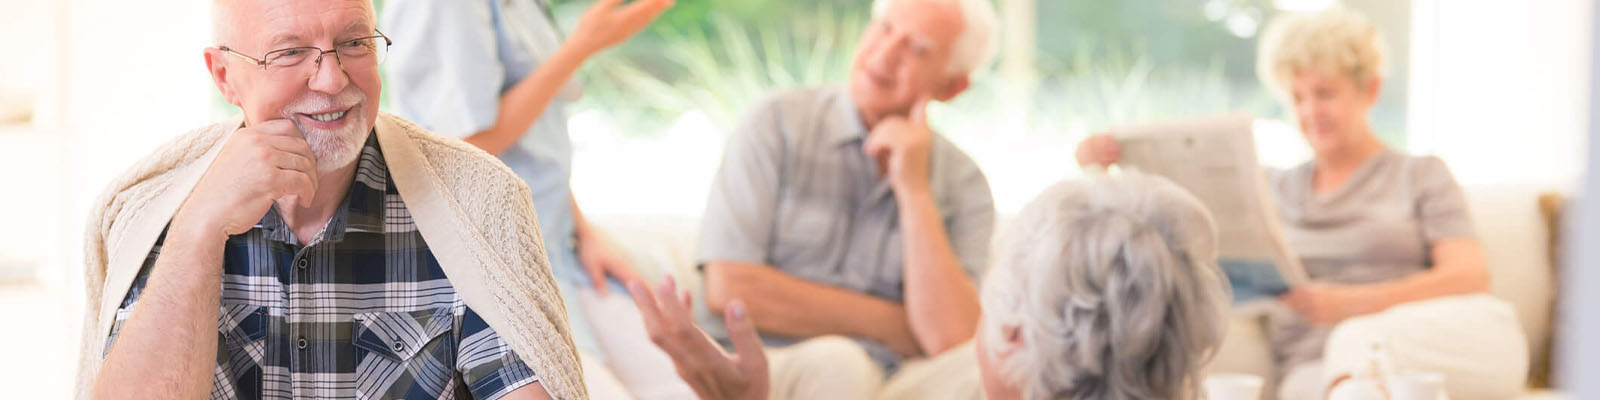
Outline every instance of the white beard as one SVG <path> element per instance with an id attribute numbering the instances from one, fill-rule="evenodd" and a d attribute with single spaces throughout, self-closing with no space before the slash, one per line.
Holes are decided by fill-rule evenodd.
<path id="1" fill-rule="evenodd" d="M 367 106 L 365 93 L 350 84 L 341 93 L 331 96 L 318 93 L 309 93 L 284 108 L 284 115 L 295 124 L 306 140 L 313 154 L 319 175 L 326 174 L 347 166 L 356 161 L 364 144 L 367 134 L 373 129 L 372 124 L 363 117 L 363 108 Z M 344 116 L 346 123 L 343 127 L 330 131 L 303 126 L 296 117 L 296 113 L 306 113 L 333 108 L 345 108 L 349 107 L 348 113 Z"/>
<path id="2" fill-rule="evenodd" d="M 371 127 L 351 119 L 343 128 L 332 131 L 326 131 L 301 127 L 301 131 L 304 135 L 315 159 L 319 175 L 326 174 L 351 164 L 356 161 L 364 144 L 364 140 Z M 357 115 L 347 115 L 346 118 L 361 118 Z M 352 114 L 360 110 L 352 109 Z"/>

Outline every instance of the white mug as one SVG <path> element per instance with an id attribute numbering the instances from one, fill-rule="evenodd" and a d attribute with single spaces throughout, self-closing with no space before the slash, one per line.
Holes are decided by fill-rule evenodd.
<path id="1" fill-rule="evenodd" d="M 1206 378 L 1203 384 L 1207 399 L 1212 400 L 1260 400 L 1264 381 L 1262 377 L 1248 374 L 1216 374 Z"/>

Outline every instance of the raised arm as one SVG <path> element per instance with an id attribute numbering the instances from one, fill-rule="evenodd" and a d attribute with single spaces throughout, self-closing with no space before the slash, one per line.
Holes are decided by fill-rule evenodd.
<path id="1" fill-rule="evenodd" d="M 588 58 L 601 51 L 618 44 L 643 28 L 673 4 L 673 0 L 641 0 L 622 5 L 622 0 L 600 0 L 586 10 L 571 37 L 523 79 L 502 94 L 502 78 L 506 72 L 499 60 L 489 7 L 483 4 L 426 0 L 391 1 L 384 14 L 386 23 L 394 25 L 398 48 L 387 65 L 398 94 L 396 103 L 406 103 L 414 118 L 431 130 L 461 137 L 467 142 L 492 154 L 502 153 L 519 141 Z"/>
<path id="2" fill-rule="evenodd" d="M 926 99 L 916 104 L 908 117 L 890 117 L 875 125 L 863 149 L 885 166 L 899 209 L 899 224 L 903 240 L 905 303 L 910 328 L 920 348 L 928 354 L 938 354 L 970 339 L 975 331 L 980 312 L 976 286 L 956 252 L 932 192 L 928 170 L 933 139 L 933 133 L 925 120 Z M 980 245 L 986 246 L 991 226 L 972 225 L 981 231 Z M 986 215 L 992 219 L 992 208 Z"/>
<path id="3" fill-rule="evenodd" d="M 309 205 L 315 192 L 315 159 L 300 132 L 287 120 L 274 120 L 235 132 L 172 220 L 159 253 L 133 311 L 116 336 L 95 381 L 94 398 L 140 399 L 203 398 L 210 393 L 216 360 L 223 251 L 228 236 L 248 231 L 279 198 Z"/>

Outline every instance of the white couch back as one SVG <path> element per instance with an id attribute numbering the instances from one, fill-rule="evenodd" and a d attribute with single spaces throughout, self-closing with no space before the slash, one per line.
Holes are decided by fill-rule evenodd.
<path id="1" fill-rule="evenodd" d="M 1538 197 L 1546 188 L 1510 185 L 1467 186 L 1467 193 L 1479 236 L 1483 244 L 1491 274 L 1491 293 L 1513 304 L 1518 314 L 1532 349 L 1541 349 L 1550 339 L 1550 326 L 1555 295 L 1555 281 L 1547 250 L 1549 243 L 1548 232 L 1538 207 Z"/>
<path id="2" fill-rule="evenodd" d="M 1473 217 L 1486 252 L 1492 279 L 1491 294 L 1514 304 L 1532 349 L 1542 348 L 1550 339 L 1551 306 L 1554 300 L 1553 278 L 1546 250 L 1548 236 L 1537 206 L 1537 197 L 1543 189 L 1534 187 L 1496 185 L 1492 186 L 1469 186 L 1467 190 Z M 691 216 L 597 216 L 590 216 L 607 229 L 629 253 L 647 277 L 657 279 L 669 272 L 676 276 L 682 287 L 698 293 L 699 280 L 693 269 L 699 220 Z M 1262 332 L 1246 332 L 1249 323 L 1234 321 L 1230 342 L 1218 360 L 1215 371 L 1264 373 L 1263 368 L 1271 367 Z M 1002 216 L 1001 226 L 1009 219 Z"/>

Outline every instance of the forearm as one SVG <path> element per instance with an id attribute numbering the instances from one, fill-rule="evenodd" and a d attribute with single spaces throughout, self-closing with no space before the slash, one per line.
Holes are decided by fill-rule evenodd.
<path id="1" fill-rule="evenodd" d="M 974 333 L 981 310 L 975 285 L 962 266 L 952 247 L 940 214 L 931 194 L 925 191 L 897 191 L 896 196 L 899 207 L 900 225 L 903 240 L 905 301 L 911 329 L 921 348 L 929 354 L 937 354 L 954 347 L 970 339 Z"/>
<path id="2" fill-rule="evenodd" d="M 501 400 L 547 400 L 552 398 L 540 383 L 534 382 L 512 391 L 501 398 Z"/>
<path id="3" fill-rule="evenodd" d="M 535 123 L 589 55 L 591 51 L 581 46 L 570 44 L 560 47 L 553 56 L 535 68 L 530 75 L 501 96 L 496 119 L 490 128 L 467 137 L 463 140 L 496 156 L 515 144 L 529 128 Z"/>
<path id="4" fill-rule="evenodd" d="M 216 357 L 223 238 L 205 237 L 172 230 L 167 237 L 159 257 L 148 278 L 148 283 L 141 294 L 132 314 L 125 323 L 106 357 L 96 381 L 95 398 L 202 398 L 209 394 Z"/>
<path id="5" fill-rule="evenodd" d="M 1402 279 L 1370 285 L 1365 288 L 1371 291 L 1369 298 L 1375 299 L 1369 310 L 1361 310 L 1365 313 L 1380 311 L 1394 305 L 1446 296 L 1486 292 L 1489 288 L 1489 275 L 1485 257 L 1478 243 L 1472 240 L 1454 240 L 1437 243 L 1432 250 L 1436 264 L 1430 269 Z"/>
<path id="6" fill-rule="evenodd" d="M 1474 282 L 1479 280 L 1474 278 L 1465 269 L 1453 268 L 1439 269 L 1435 269 L 1422 272 L 1412 276 L 1393 281 L 1376 283 L 1359 287 L 1365 294 L 1360 297 L 1373 300 L 1365 303 L 1363 309 L 1357 311 L 1358 316 L 1382 311 L 1396 305 L 1446 296 L 1479 293 L 1487 290 L 1486 285 Z"/>
<path id="7" fill-rule="evenodd" d="M 899 304 L 879 298 L 794 277 L 769 266 L 722 263 L 707 264 L 707 302 L 712 312 L 720 315 L 728 303 L 736 299 L 744 302 L 758 330 L 764 333 L 796 338 L 806 338 L 823 335 L 841 335 L 868 338 L 884 344 L 904 355 L 920 354 L 910 329 L 905 308 Z"/>

